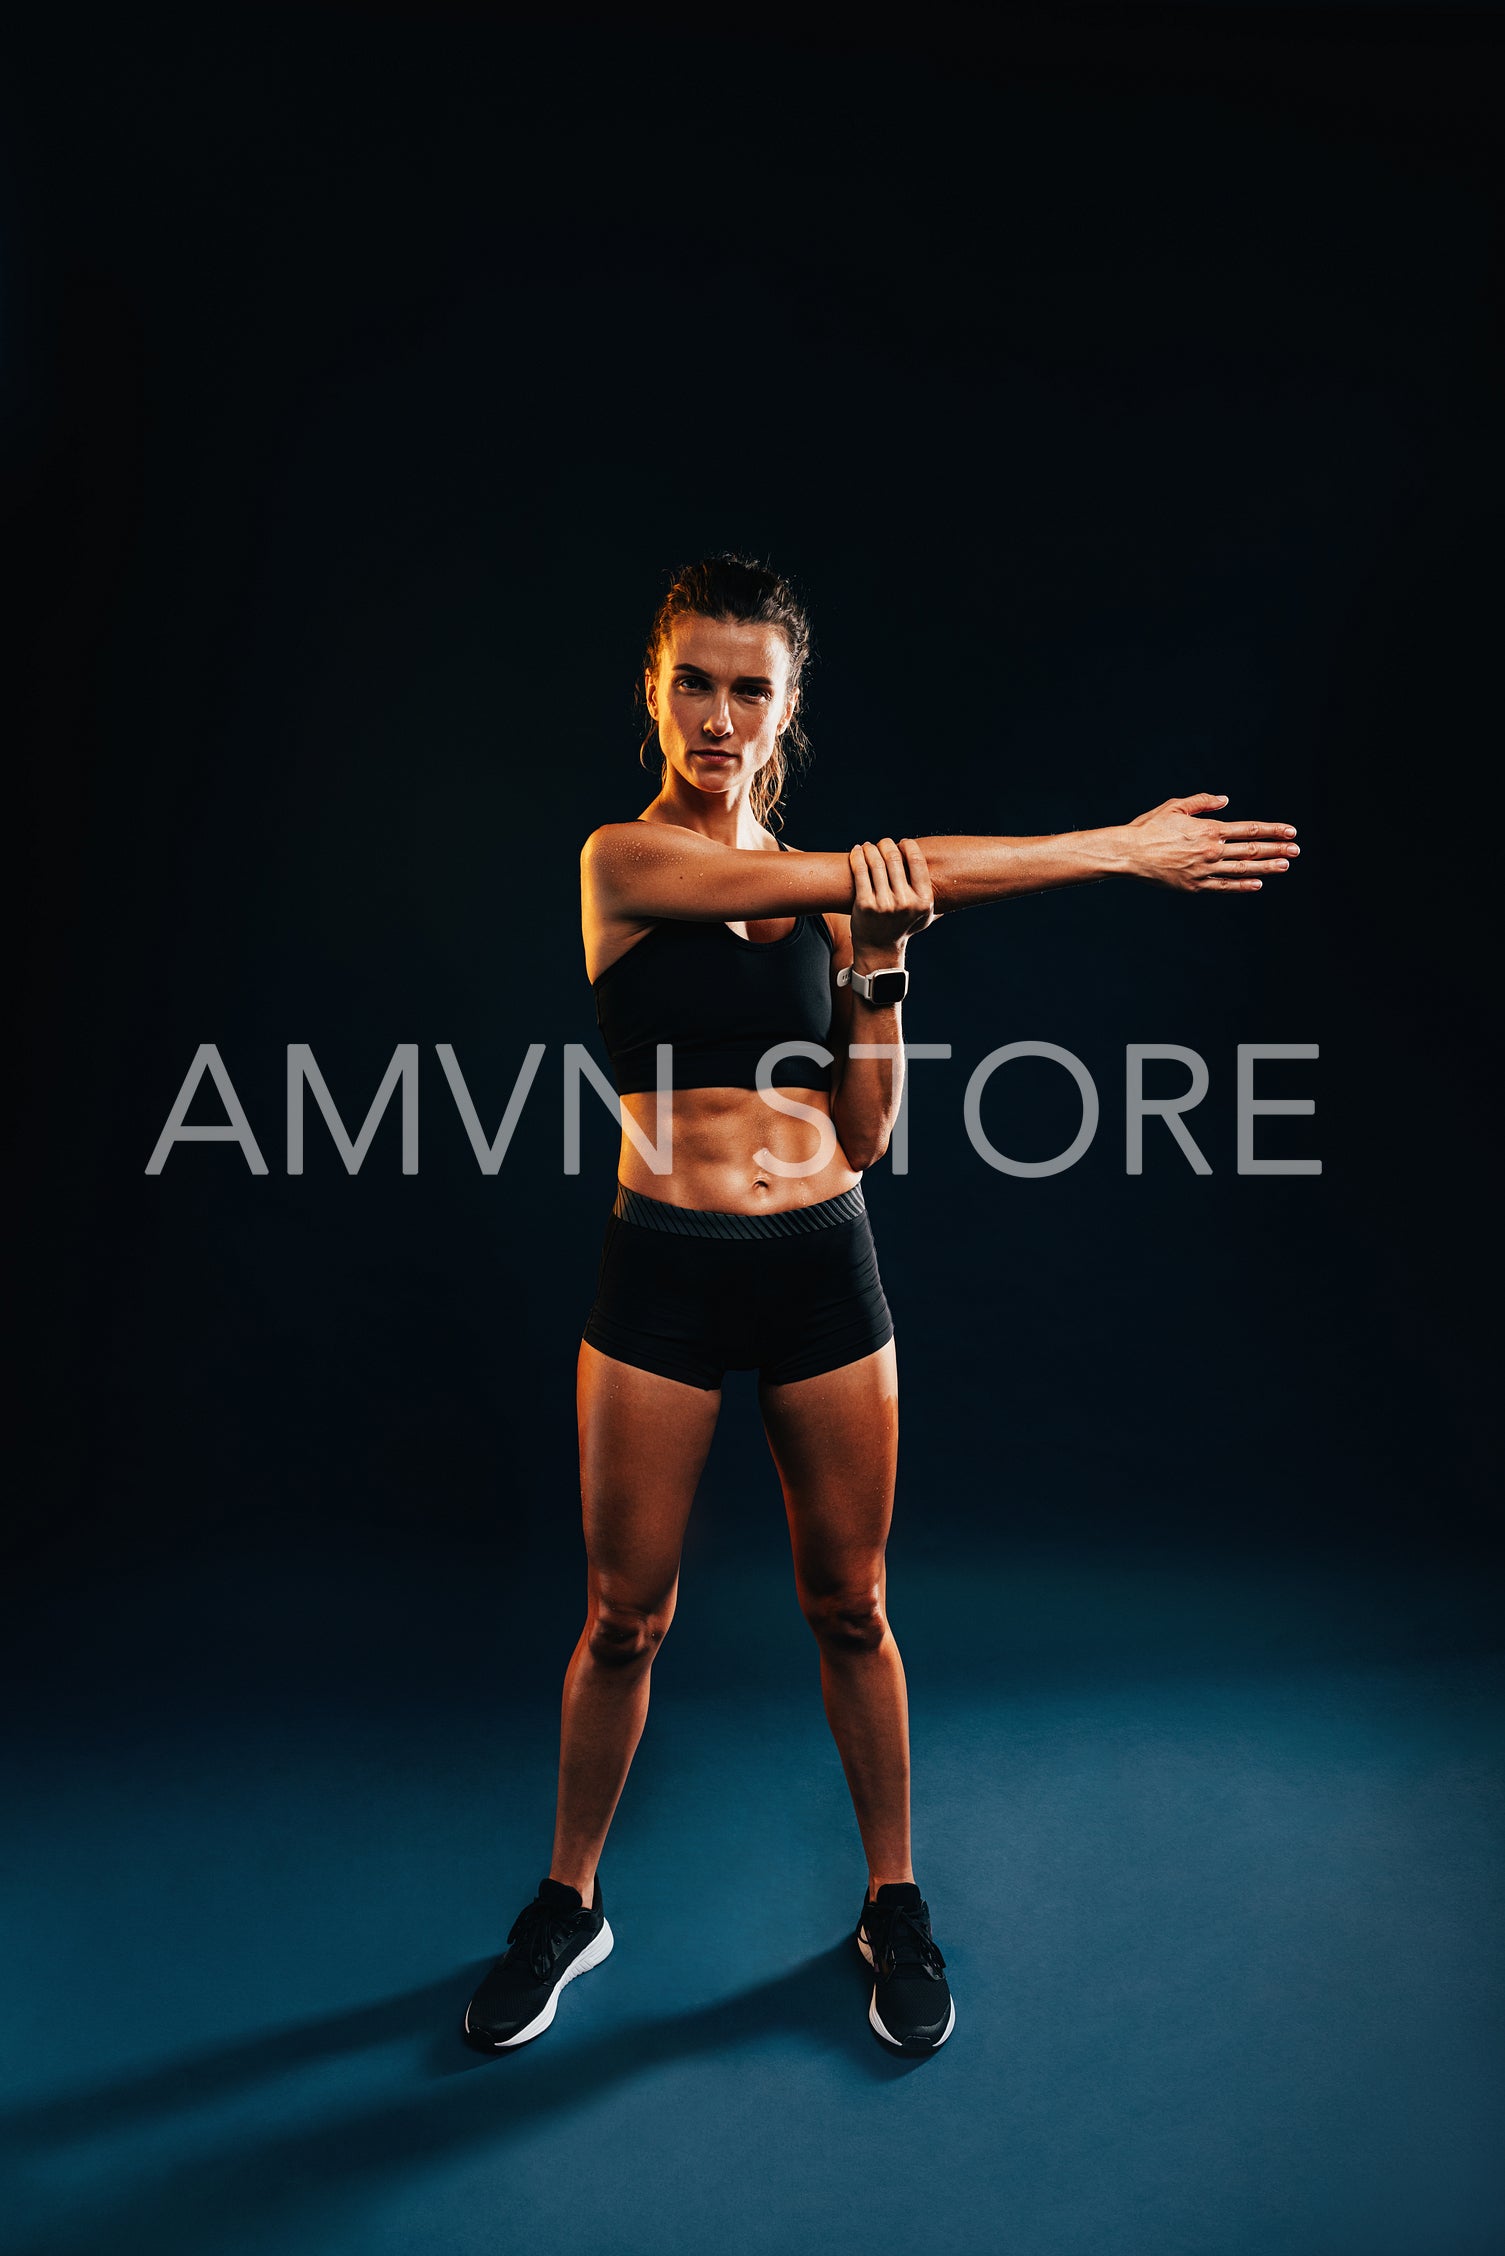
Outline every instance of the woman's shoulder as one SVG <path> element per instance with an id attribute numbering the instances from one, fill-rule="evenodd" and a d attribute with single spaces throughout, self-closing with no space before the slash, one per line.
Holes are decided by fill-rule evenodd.
<path id="1" fill-rule="evenodd" d="M 594 861 L 611 861 L 624 851 L 630 853 L 640 850 L 646 833 L 666 834 L 675 841 L 692 841 L 698 850 L 720 851 L 703 833 L 686 825 L 638 817 L 601 824 L 588 834 L 582 845 L 580 855 L 582 866 L 587 867 Z M 799 852 L 765 832 L 763 847 L 740 849 L 746 851 L 783 849 L 792 852 Z"/>
<path id="2" fill-rule="evenodd" d="M 597 826 L 586 838 L 580 850 L 583 865 L 596 858 L 609 858 L 625 850 L 630 853 L 640 851 L 646 838 L 651 836 L 666 843 L 688 841 L 698 850 L 716 850 L 713 842 L 701 832 L 688 826 L 663 820 L 638 817 L 608 822 Z"/>
<path id="3" fill-rule="evenodd" d="M 645 827 L 641 820 L 633 818 L 606 822 L 595 827 L 586 837 L 581 848 L 581 858 L 584 862 L 594 853 L 624 843 L 635 835 L 640 837 Z"/>

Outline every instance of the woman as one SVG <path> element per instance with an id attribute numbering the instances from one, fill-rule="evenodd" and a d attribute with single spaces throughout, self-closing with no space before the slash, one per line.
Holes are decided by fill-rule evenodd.
<path id="1" fill-rule="evenodd" d="M 897 1442 L 896 1352 L 860 1181 L 886 1148 L 902 1094 L 901 1014 L 907 941 L 945 911 L 1112 874 L 1141 876 L 1184 890 L 1254 890 L 1298 852 L 1290 826 L 1214 819 L 1221 796 L 1170 801 L 1122 828 L 1031 838 L 956 836 L 864 842 L 846 854 L 786 849 L 766 826 L 783 793 L 810 637 L 807 617 L 787 585 L 763 565 L 724 555 L 680 573 L 663 600 L 649 638 L 643 686 L 663 765 L 661 789 L 637 818 L 596 829 L 581 854 L 584 950 L 624 1115 L 619 1181 L 577 1369 L 581 1481 L 589 1575 L 587 1618 L 565 1677 L 556 1827 L 550 1869 L 466 2011 L 465 2037 L 481 2050 L 517 2047 L 550 2025 L 561 1988 L 610 1954 L 598 1860 L 646 1718 L 653 1658 L 673 1617 L 685 1523 L 715 1429 L 724 1370 L 757 1367 L 760 1409 L 784 1493 L 799 1602 L 819 1645 L 823 1696 L 867 1856 L 868 1884 L 854 1939 L 874 1973 L 868 2020 L 880 2040 L 907 2054 L 931 2053 L 951 2034 L 956 2011 L 910 1857 L 908 1716 L 902 1662 L 886 1617 L 885 1547 L 892 1511 Z M 656 1093 L 660 1043 L 673 1095 L 661 1127 Z"/>

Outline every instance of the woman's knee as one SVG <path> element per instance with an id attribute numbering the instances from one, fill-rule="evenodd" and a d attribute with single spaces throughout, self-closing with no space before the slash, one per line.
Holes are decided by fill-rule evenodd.
<path id="1" fill-rule="evenodd" d="M 882 1644 L 888 1627 L 880 1590 L 876 1583 L 862 1583 L 820 1592 L 800 1591 L 801 1610 L 823 1649 L 839 1655 L 861 1655 L 876 1651 Z"/>
<path id="2" fill-rule="evenodd" d="M 641 1604 L 616 1594 L 598 1591 L 592 1594 L 587 1631 L 587 1643 L 594 1660 L 610 1668 L 628 1668 L 650 1664 L 673 1618 L 674 1602 L 672 1597 L 658 1604 Z"/>

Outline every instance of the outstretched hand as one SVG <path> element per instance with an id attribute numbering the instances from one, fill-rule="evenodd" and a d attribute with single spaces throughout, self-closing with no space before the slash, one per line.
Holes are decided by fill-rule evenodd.
<path id="1" fill-rule="evenodd" d="M 910 933 L 922 930 L 942 914 L 934 908 L 932 883 L 924 855 L 916 839 L 883 839 L 854 846 L 848 856 L 855 877 L 850 929 L 854 955 L 900 952 Z"/>
<path id="2" fill-rule="evenodd" d="M 1199 793 L 1169 800 L 1124 826 L 1134 874 L 1182 891 L 1259 890 L 1265 875 L 1285 872 L 1299 853 L 1294 826 L 1260 821 L 1229 822 L 1217 812 L 1228 804 L 1226 795 Z"/>

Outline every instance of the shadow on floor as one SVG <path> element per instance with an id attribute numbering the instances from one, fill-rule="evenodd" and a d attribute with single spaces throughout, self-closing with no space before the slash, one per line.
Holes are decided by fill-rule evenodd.
<path id="1" fill-rule="evenodd" d="M 547 2117 L 596 2103 L 611 2087 L 662 2065 L 771 2038 L 846 2057 L 854 2075 L 886 2083 L 926 2065 L 888 2052 L 867 2026 L 865 2006 L 871 1980 L 847 1937 L 789 1970 L 737 1995 L 652 2021 L 572 2039 L 566 2006 L 544 2039 L 489 2061 L 465 2048 L 458 2033 L 464 2006 L 487 1961 L 381 2001 L 175 2061 L 153 2072 L 9 2112 L 0 2123 L 0 2143 L 34 2155 L 179 2115 L 322 2059 L 402 2039 L 426 2040 L 418 2074 L 430 2086 L 313 2124 L 302 2123 L 170 2166 L 101 2198 L 85 2199 L 74 2217 L 11 2245 L 18 2256 L 96 2256 L 100 2247 L 228 2250 L 267 2233 L 284 2211 L 306 2232 L 312 2211 L 363 2196 L 381 2175 L 517 2138 Z"/>

